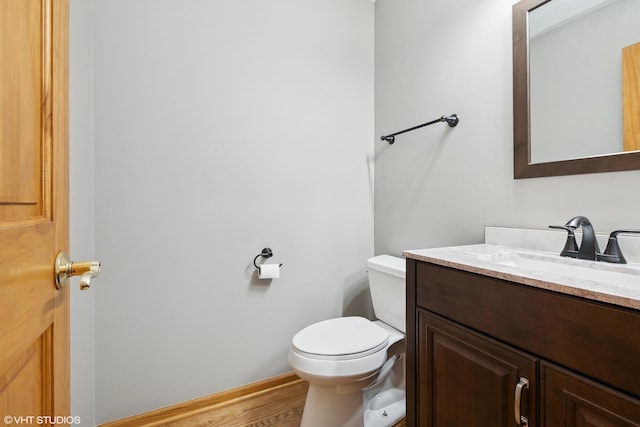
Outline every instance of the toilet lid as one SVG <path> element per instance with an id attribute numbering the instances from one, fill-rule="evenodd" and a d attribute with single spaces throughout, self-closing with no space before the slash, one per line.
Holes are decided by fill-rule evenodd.
<path id="1" fill-rule="evenodd" d="M 385 348 L 388 342 L 389 335 L 387 331 L 362 317 L 343 317 L 322 321 L 311 325 L 298 332 L 293 338 L 292 343 L 295 349 L 301 352 L 314 357 L 345 358 L 362 357 Z"/>

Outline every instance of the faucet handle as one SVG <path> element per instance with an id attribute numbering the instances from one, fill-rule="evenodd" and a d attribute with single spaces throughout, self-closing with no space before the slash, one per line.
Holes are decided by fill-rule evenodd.
<path id="1" fill-rule="evenodd" d="M 576 258 L 578 253 L 578 247 L 577 243 L 575 239 L 575 235 L 574 230 L 578 227 L 569 226 L 553 225 L 549 225 L 549 228 L 556 229 L 561 229 L 567 231 L 568 235 L 566 240 L 565 245 L 560 254 L 560 256 Z"/>
<path id="2" fill-rule="evenodd" d="M 619 246 L 617 238 L 618 234 L 640 234 L 640 230 L 634 229 L 623 229 L 619 230 L 612 231 L 609 237 L 607 245 L 604 253 L 599 255 L 599 260 L 607 262 L 625 264 L 626 260 L 623 255 Z"/>

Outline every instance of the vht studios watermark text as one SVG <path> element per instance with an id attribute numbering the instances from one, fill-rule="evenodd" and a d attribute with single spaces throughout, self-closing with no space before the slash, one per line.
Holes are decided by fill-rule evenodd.
<path id="1" fill-rule="evenodd" d="M 16 416 L 8 415 L 4 417 L 4 425 L 55 425 L 68 424 L 72 425 L 77 424 L 81 424 L 81 418 L 77 416 Z"/>

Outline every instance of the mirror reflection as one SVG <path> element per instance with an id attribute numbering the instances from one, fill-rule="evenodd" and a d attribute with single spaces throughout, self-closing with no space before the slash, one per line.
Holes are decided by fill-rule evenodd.
<path id="1" fill-rule="evenodd" d="M 529 12 L 528 22 L 529 60 L 530 163 L 542 163 L 632 151 L 640 149 L 640 60 L 640 0 L 553 0 Z"/>

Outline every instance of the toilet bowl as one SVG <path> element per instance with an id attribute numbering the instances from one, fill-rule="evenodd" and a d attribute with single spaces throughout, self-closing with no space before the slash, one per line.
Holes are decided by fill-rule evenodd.
<path id="1" fill-rule="evenodd" d="M 293 371 L 299 376 L 310 382 L 300 427 L 385 427 L 393 425 L 405 415 L 404 339 L 405 325 L 405 259 L 382 255 L 368 260 L 368 274 L 374 311 L 379 320 L 373 321 L 358 316 L 329 319 L 315 323 L 303 329 L 293 337 L 288 358 Z"/>

